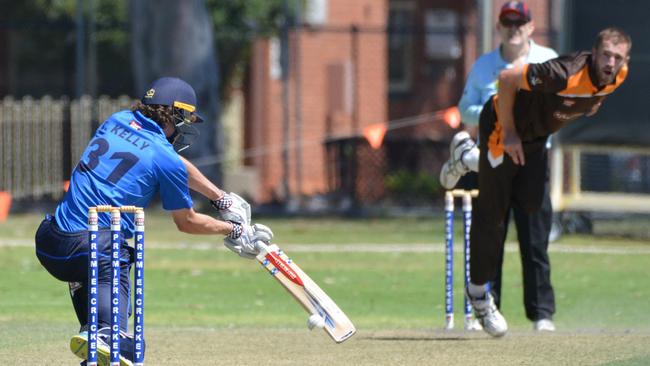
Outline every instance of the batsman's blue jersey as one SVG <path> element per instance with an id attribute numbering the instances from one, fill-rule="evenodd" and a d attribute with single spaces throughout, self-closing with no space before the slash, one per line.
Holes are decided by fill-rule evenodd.
<path id="1" fill-rule="evenodd" d="M 141 113 L 125 110 L 113 114 L 100 126 L 84 152 L 72 175 L 68 191 L 56 210 L 56 222 L 61 229 L 68 232 L 87 230 L 87 212 L 89 207 L 100 205 L 125 206 L 130 205 L 146 207 L 156 192 L 160 191 L 163 208 L 167 210 L 192 208 L 192 201 L 189 194 L 187 169 L 166 138 L 161 128 L 153 121 L 145 117 Z M 132 214 L 123 214 L 122 229 L 126 237 L 132 237 L 134 227 Z M 99 227 L 110 227 L 110 218 L 108 213 L 99 213 Z"/>

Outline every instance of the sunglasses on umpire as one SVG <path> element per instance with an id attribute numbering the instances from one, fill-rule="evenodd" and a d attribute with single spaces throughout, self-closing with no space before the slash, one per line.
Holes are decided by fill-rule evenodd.
<path id="1" fill-rule="evenodd" d="M 500 20 L 501 25 L 508 28 L 512 27 L 516 27 L 518 28 L 528 23 L 529 22 L 523 19 L 513 19 L 505 18 Z"/>

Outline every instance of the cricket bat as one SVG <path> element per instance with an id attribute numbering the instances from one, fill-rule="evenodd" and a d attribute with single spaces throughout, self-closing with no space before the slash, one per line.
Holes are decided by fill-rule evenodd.
<path id="1" fill-rule="evenodd" d="M 267 245 L 258 240 L 257 244 L 260 251 L 256 258 L 269 272 L 302 306 L 310 315 L 319 315 L 323 321 L 323 329 L 337 343 L 343 342 L 352 336 L 357 331 L 351 321 L 328 295 L 306 274 L 275 244 Z"/>

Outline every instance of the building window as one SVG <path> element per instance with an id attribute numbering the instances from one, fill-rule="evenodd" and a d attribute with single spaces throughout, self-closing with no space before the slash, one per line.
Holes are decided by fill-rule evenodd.
<path id="1" fill-rule="evenodd" d="M 425 46 L 425 53 L 429 60 L 455 60 L 460 58 L 462 53 L 459 35 L 459 25 L 458 14 L 452 10 L 444 9 L 431 9 L 426 11 L 425 16 L 425 27 L 426 31 Z"/>
<path id="2" fill-rule="evenodd" d="M 391 1 L 389 9 L 389 17 L 388 21 L 389 29 L 388 39 L 389 67 L 389 92 L 394 93 L 399 93 L 410 92 L 412 85 L 413 51 L 415 17 L 416 5 L 414 1 Z"/>
<path id="3" fill-rule="evenodd" d="M 328 1 L 326 0 L 305 0 L 304 22 L 310 25 L 315 26 L 320 26 L 325 25 L 327 21 L 327 17 Z"/>

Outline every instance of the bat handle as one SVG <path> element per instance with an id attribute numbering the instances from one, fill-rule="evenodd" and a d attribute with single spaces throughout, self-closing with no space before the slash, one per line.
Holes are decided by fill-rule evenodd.
<path id="1" fill-rule="evenodd" d="M 261 240 L 257 240 L 255 244 L 257 249 L 259 252 L 263 251 L 268 252 L 268 245 Z"/>

